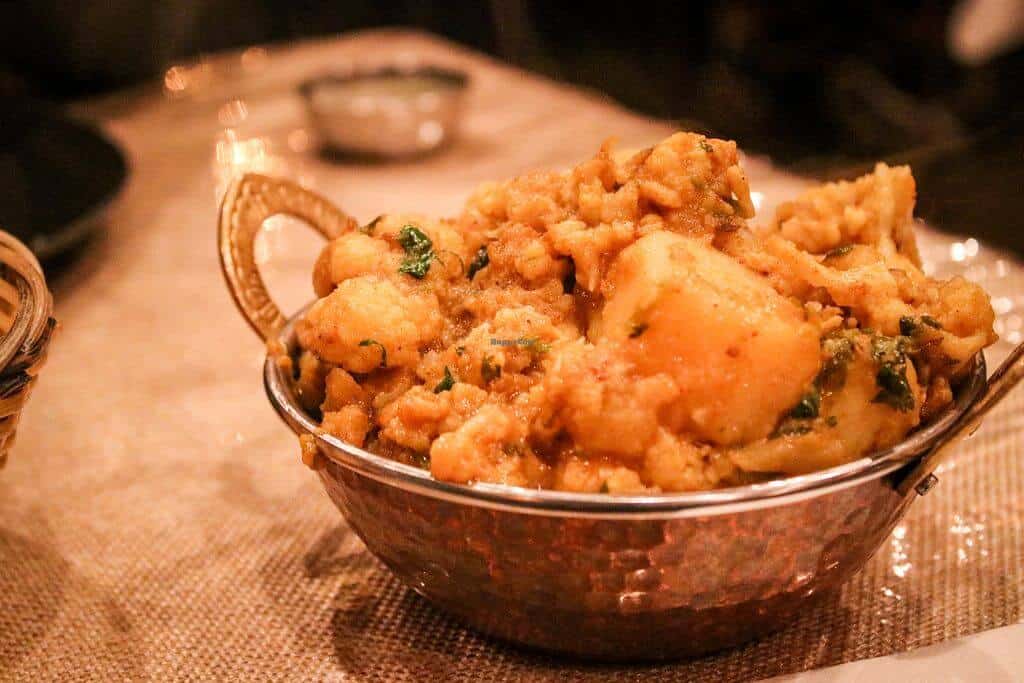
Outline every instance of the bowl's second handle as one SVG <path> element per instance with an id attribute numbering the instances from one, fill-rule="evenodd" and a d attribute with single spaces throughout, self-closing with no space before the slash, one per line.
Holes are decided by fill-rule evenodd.
<path id="1" fill-rule="evenodd" d="M 265 340 L 275 339 L 286 319 L 268 293 L 255 261 L 255 241 L 266 219 L 276 215 L 289 215 L 304 221 L 327 239 L 332 239 L 357 227 L 357 222 L 321 196 L 290 181 L 249 173 L 234 180 L 225 193 L 219 216 L 218 241 L 221 268 L 228 286 L 239 309 L 252 327 Z"/>
<path id="2" fill-rule="evenodd" d="M 1019 383 L 1024 379 L 1024 342 L 1015 347 L 1004 361 L 990 377 L 985 391 L 960 419 L 922 459 L 919 464 L 902 479 L 897 486 L 897 490 L 904 495 L 914 492 L 923 496 L 937 481 L 933 471 L 961 440 L 974 434 L 980 426 L 983 418 Z"/>

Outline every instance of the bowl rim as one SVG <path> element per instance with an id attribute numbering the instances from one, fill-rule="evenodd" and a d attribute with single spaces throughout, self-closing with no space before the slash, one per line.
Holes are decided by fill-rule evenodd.
<path id="1" fill-rule="evenodd" d="M 329 87 L 365 79 L 385 77 L 423 77 L 432 78 L 445 85 L 437 87 L 438 90 L 445 88 L 455 91 L 464 91 L 471 81 L 468 73 L 460 69 L 429 63 L 405 67 L 395 64 L 388 64 L 377 66 L 352 66 L 343 70 L 337 69 L 316 74 L 301 81 L 297 87 L 298 92 L 307 99 L 311 98 L 315 90 L 325 86 Z"/>
<path id="2" fill-rule="evenodd" d="M 970 373 L 957 388 L 953 402 L 932 422 L 912 432 L 899 443 L 851 462 L 806 474 L 780 478 L 754 484 L 704 491 L 640 495 L 565 492 L 486 483 L 458 484 L 434 479 L 428 471 L 372 453 L 321 431 L 320 426 L 298 404 L 284 370 L 274 355 L 268 353 L 264 363 L 264 384 L 269 400 L 279 415 L 296 434 L 307 434 L 315 438 L 322 454 L 335 464 L 390 486 L 451 502 L 531 514 L 617 518 L 631 518 L 730 514 L 749 509 L 787 504 L 827 494 L 885 476 L 916 461 L 932 449 L 983 393 L 988 383 L 984 351 L 975 356 Z M 308 307 L 304 307 L 287 321 L 279 334 L 279 340 L 289 351 L 295 347 L 294 325 Z"/>

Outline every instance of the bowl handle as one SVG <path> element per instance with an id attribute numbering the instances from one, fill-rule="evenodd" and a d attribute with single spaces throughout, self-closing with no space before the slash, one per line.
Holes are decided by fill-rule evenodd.
<path id="1" fill-rule="evenodd" d="M 896 489 L 905 496 L 914 492 L 920 495 L 927 493 L 937 481 L 933 471 L 961 440 L 973 435 L 980 426 L 983 418 L 1019 383 L 1024 379 L 1024 342 L 1015 347 L 1004 361 L 991 376 L 985 390 L 959 420 L 942 438 L 898 484 Z"/>
<path id="2" fill-rule="evenodd" d="M 357 227 L 357 222 L 323 197 L 288 180 L 248 173 L 234 180 L 226 191 L 219 214 L 218 239 L 221 269 L 237 306 L 250 325 L 264 341 L 276 338 L 286 319 L 269 295 L 256 263 L 254 254 L 255 240 L 267 218 L 277 215 L 289 215 L 304 221 L 329 240 Z"/>

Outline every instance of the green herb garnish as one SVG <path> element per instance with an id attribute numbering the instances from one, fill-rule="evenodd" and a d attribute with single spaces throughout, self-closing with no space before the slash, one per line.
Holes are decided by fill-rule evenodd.
<path id="1" fill-rule="evenodd" d="M 407 255 L 398 269 L 400 273 L 408 274 L 418 279 L 425 277 L 435 256 L 432 242 L 428 236 L 415 226 L 410 224 L 403 227 L 398 234 L 397 240 L 405 251 Z"/>
<path id="2" fill-rule="evenodd" d="M 872 357 L 878 364 L 901 364 L 905 362 L 908 345 L 910 341 L 907 336 L 900 336 L 892 337 L 881 335 L 877 335 L 872 338 L 871 345 L 872 343 L 871 351 Z"/>
<path id="3" fill-rule="evenodd" d="M 501 377 L 502 367 L 494 363 L 493 357 L 489 355 L 485 355 L 482 362 L 481 369 L 481 375 L 483 380 L 488 383 Z"/>
<path id="4" fill-rule="evenodd" d="M 649 325 L 648 323 L 638 323 L 634 322 L 630 324 L 629 338 L 635 338 L 640 336 L 648 329 Z"/>
<path id="5" fill-rule="evenodd" d="M 450 371 L 449 366 L 444 366 L 444 375 L 441 381 L 434 387 L 433 392 L 436 394 L 446 391 L 451 390 L 454 385 L 455 380 Z"/>
<path id="6" fill-rule="evenodd" d="M 826 424 L 830 427 L 834 428 L 838 425 L 839 421 L 837 416 L 832 415 L 827 417 Z"/>
<path id="7" fill-rule="evenodd" d="M 927 315 L 923 315 L 918 318 L 907 316 L 900 317 L 899 326 L 901 335 L 908 336 L 913 336 L 921 332 L 921 326 L 924 325 L 939 330 L 943 329 L 941 323 L 931 316 Z"/>
<path id="8" fill-rule="evenodd" d="M 809 392 L 805 394 L 790 412 L 790 417 L 797 419 L 810 419 L 818 417 L 820 409 L 821 395 L 819 390 L 816 385 Z"/>
<path id="9" fill-rule="evenodd" d="M 703 139 L 698 142 L 699 147 L 706 153 L 710 154 L 714 152 L 714 147 L 705 139 Z"/>
<path id="10" fill-rule="evenodd" d="M 822 348 L 827 356 L 815 381 L 818 387 L 830 391 L 834 391 L 840 389 L 844 386 L 846 378 L 846 366 L 853 357 L 854 345 L 849 333 L 840 332 L 826 337 L 822 339 Z"/>
<path id="11" fill-rule="evenodd" d="M 366 235 L 372 236 L 375 229 L 377 225 L 384 217 L 383 215 L 379 215 L 369 223 L 365 225 L 358 228 L 359 232 Z"/>
<path id="12" fill-rule="evenodd" d="M 470 263 L 467 274 L 468 279 L 472 280 L 477 272 L 489 265 L 489 255 L 486 246 L 481 246 L 473 260 Z"/>
<path id="13" fill-rule="evenodd" d="M 872 402 L 882 403 L 902 412 L 907 412 L 913 409 L 915 401 L 906 373 L 908 338 L 904 336 L 896 337 L 877 336 L 872 339 L 872 357 L 879 366 L 876 375 L 876 381 L 879 391 Z"/>
<path id="14" fill-rule="evenodd" d="M 876 378 L 876 383 L 880 390 L 872 402 L 885 404 L 902 412 L 906 412 L 912 410 L 914 406 L 914 397 L 905 373 L 905 365 L 884 365 L 879 368 Z"/>
<path id="15" fill-rule="evenodd" d="M 380 367 L 387 368 L 387 351 L 384 345 L 377 341 L 372 339 L 363 339 L 357 345 L 361 347 L 368 347 L 374 345 L 378 346 L 380 348 L 382 357 Z"/>

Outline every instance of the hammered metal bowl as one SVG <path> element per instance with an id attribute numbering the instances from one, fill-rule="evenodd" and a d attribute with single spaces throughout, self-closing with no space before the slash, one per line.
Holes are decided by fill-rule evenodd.
<path id="1" fill-rule="evenodd" d="M 840 586 L 867 562 L 916 498 L 931 487 L 938 458 L 960 437 L 974 432 L 982 416 L 1024 375 L 1024 354 L 1019 346 L 988 383 L 981 353 L 947 411 L 896 446 L 854 462 L 812 474 L 709 492 L 638 496 L 562 493 L 488 484 L 460 485 L 434 480 L 428 472 L 378 456 L 323 433 L 295 399 L 290 374 L 271 353 L 263 370 L 269 401 L 295 433 L 313 439 L 319 453 L 317 471 L 328 494 L 367 547 L 412 589 L 481 631 L 529 646 L 595 659 L 654 660 L 693 656 L 735 645 L 783 627 L 814 598 Z M 306 220 L 329 239 L 356 224 L 324 199 L 290 183 L 249 174 L 232 185 L 225 198 L 220 223 L 220 252 L 225 276 L 242 312 L 260 335 L 294 353 L 293 319 L 286 322 L 267 294 L 253 260 L 253 241 L 264 219 L 283 212 Z"/>

